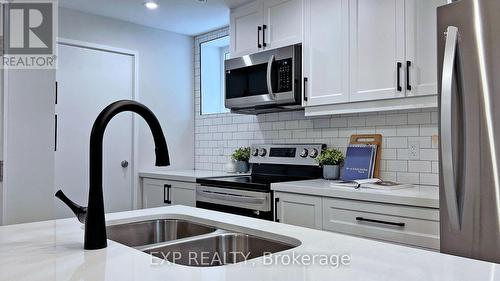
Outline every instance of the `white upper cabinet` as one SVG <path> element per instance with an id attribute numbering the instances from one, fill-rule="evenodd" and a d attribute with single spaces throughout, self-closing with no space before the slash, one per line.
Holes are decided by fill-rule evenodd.
<path id="1" fill-rule="evenodd" d="M 348 14 L 349 0 L 309 0 L 304 2 L 304 35 L 303 52 L 304 100 L 304 105 L 309 106 L 337 103 L 344 103 L 349 101 L 349 51 Z"/>
<path id="2" fill-rule="evenodd" d="M 231 57 L 238 57 L 262 51 L 286 46 L 302 42 L 302 0 L 259 0 L 232 10 L 230 18 L 230 35 L 231 39 L 230 48 Z"/>
<path id="3" fill-rule="evenodd" d="M 262 48 L 262 22 L 263 14 L 262 3 L 258 2 L 254 2 L 234 10 L 231 12 L 230 21 L 230 51 L 231 57 L 237 57 L 257 52 Z"/>
<path id="4" fill-rule="evenodd" d="M 272 49 L 300 43 L 302 42 L 302 0 L 267 0 L 263 2 L 263 7 L 264 23 L 265 29 L 263 34 L 265 37 L 263 41 L 266 45 L 265 49 Z"/>
<path id="5" fill-rule="evenodd" d="M 407 96 L 432 95 L 437 94 L 437 68 L 436 64 L 437 60 L 436 41 L 437 36 L 436 31 L 437 19 L 436 8 L 446 4 L 446 0 L 406 0 L 406 58 L 405 67 L 407 72 L 406 85 Z"/>
<path id="6" fill-rule="evenodd" d="M 405 1 L 399 0 L 350 0 L 350 35 L 350 67 L 350 101 L 361 101 L 405 97 L 404 84 L 404 69 L 403 64 L 405 60 L 404 48 L 405 44 Z"/>

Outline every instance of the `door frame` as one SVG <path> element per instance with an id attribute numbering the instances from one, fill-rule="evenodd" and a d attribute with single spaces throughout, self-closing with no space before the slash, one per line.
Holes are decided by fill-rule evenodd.
<path id="1" fill-rule="evenodd" d="M 94 50 L 118 54 L 130 56 L 133 58 L 133 87 L 132 100 L 139 101 L 139 57 L 139 53 L 138 51 L 100 44 L 84 41 L 70 39 L 58 37 L 56 41 L 56 45 L 62 45 Z M 132 183 L 132 192 L 131 196 L 132 200 L 132 209 L 138 209 L 140 203 L 139 200 L 139 186 L 140 188 L 139 176 L 138 159 L 139 125 L 137 115 L 134 114 L 132 118 L 132 149 L 131 153 L 132 157 L 132 162 L 130 166 L 132 171 L 131 177 Z M 56 53 L 59 51 L 56 48 Z M 56 69 L 56 76 L 57 74 L 57 67 Z"/>

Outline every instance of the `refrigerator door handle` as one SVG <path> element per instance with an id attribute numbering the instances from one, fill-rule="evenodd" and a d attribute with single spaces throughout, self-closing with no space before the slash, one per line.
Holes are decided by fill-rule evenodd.
<path id="1" fill-rule="evenodd" d="M 458 207 L 457 193 L 455 180 L 454 161 L 452 142 L 452 101 L 455 61 L 457 53 L 458 35 L 458 28 L 453 26 L 448 26 L 446 34 L 446 42 L 444 56 L 442 78 L 441 101 L 441 114 L 440 118 L 441 124 L 441 146 L 443 185 L 450 225 L 454 231 L 460 231 L 460 223 Z"/>

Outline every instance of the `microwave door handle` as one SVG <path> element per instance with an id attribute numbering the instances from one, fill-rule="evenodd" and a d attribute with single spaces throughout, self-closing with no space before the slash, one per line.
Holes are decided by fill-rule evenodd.
<path id="1" fill-rule="evenodd" d="M 276 99 L 276 95 L 273 93 L 272 84 L 272 67 L 275 61 L 275 56 L 273 55 L 271 55 L 268 62 L 267 69 L 267 85 L 269 96 L 274 100 Z"/>
<path id="2" fill-rule="evenodd" d="M 442 169 L 444 192 L 450 224 L 453 230 L 459 231 L 460 227 L 457 197 L 457 192 L 455 182 L 454 159 L 452 143 L 452 98 L 455 60 L 457 55 L 458 33 L 458 29 L 453 26 L 447 27 L 446 38 L 446 42 L 444 54 L 442 78 L 441 101 L 441 142 Z"/>

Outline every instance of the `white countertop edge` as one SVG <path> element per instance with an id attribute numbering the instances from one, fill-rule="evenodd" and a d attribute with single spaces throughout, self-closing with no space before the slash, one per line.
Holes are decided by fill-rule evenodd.
<path id="1" fill-rule="evenodd" d="M 139 171 L 139 178 L 147 178 L 167 180 L 177 181 L 192 182 L 194 183 L 199 178 L 219 177 L 230 176 L 246 175 L 248 174 L 234 173 L 230 173 L 222 171 L 204 170 L 195 170 L 197 169 L 189 170 L 170 170 L 154 169 L 149 170 L 143 170 Z"/>
<path id="2" fill-rule="evenodd" d="M 408 188 L 391 191 L 384 191 L 364 188 L 358 189 L 347 187 L 332 186 L 330 181 L 319 179 L 317 180 L 299 181 L 293 182 L 273 183 L 270 188 L 275 191 L 294 193 L 308 195 L 358 200 L 375 202 L 396 204 L 430 208 L 439 209 L 439 188 L 434 186 L 416 186 L 412 188 Z"/>

